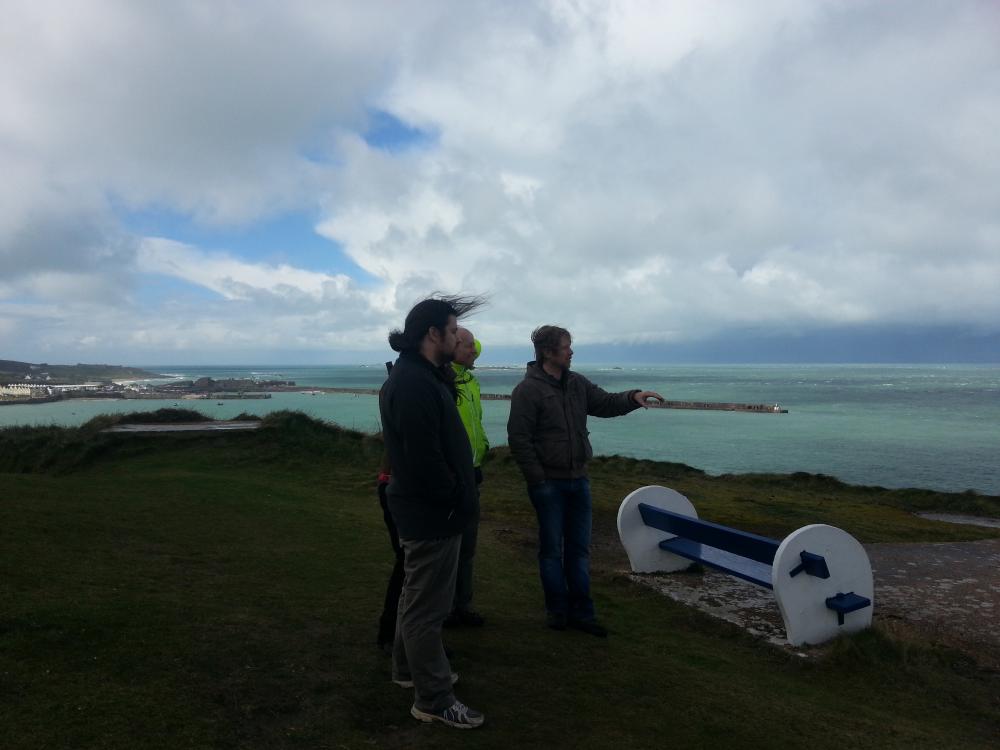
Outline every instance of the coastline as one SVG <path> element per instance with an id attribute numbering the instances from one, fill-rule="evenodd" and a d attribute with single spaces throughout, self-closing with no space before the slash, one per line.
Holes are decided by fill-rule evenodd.
<path id="1" fill-rule="evenodd" d="M 588 425 L 595 454 L 680 462 L 716 474 L 807 472 L 835 477 L 854 484 L 888 487 L 925 487 L 940 491 L 1000 494 L 1000 471 L 994 459 L 1000 449 L 1000 402 L 994 397 L 1000 387 L 1000 367 L 849 366 L 741 367 L 645 367 L 606 371 L 579 369 L 589 378 L 610 392 L 645 386 L 675 401 L 780 403 L 790 411 L 779 419 L 766 419 L 748 412 L 648 408 L 619 419 L 591 419 Z M 204 377 L 215 379 L 281 378 L 296 382 L 294 386 L 271 390 L 271 400 L 209 398 L 181 402 L 179 393 L 163 393 L 163 400 L 94 400 L 95 393 L 86 398 L 0 409 L 0 425 L 80 425 L 99 414 L 187 406 L 215 419 L 232 419 L 243 413 L 261 416 L 280 410 L 300 410 L 314 417 L 368 433 L 379 432 L 377 400 L 371 397 L 384 381 L 384 368 L 341 367 L 329 368 L 156 368 L 191 381 Z M 522 377 L 521 371 L 493 371 L 483 368 L 479 373 L 483 391 L 498 398 L 483 400 L 484 422 L 491 445 L 505 445 L 509 401 L 504 398 Z"/>

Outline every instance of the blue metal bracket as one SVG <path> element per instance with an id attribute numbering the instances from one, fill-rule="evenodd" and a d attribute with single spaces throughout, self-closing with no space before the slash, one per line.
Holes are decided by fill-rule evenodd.
<path id="1" fill-rule="evenodd" d="M 866 597 L 858 595 L 853 592 L 847 593 L 838 593 L 834 596 L 826 599 L 825 603 L 828 608 L 837 612 L 838 620 L 838 625 L 843 625 L 845 614 L 862 609 L 871 605 L 871 600 Z"/>
<path id="2" fill-rule="evenodd" d="M 800 551 L 800 564 L 790 571 L 790 576 L 795 578 L 799 573 L 804 572 L 811 576 L 826 579 L 830 578 L 830 573 L 825 558 L 819 555 L 805 551 Z"/>

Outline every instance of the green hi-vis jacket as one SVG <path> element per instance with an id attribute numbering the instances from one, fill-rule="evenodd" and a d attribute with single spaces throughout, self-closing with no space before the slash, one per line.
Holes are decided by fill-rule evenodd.
<path id="1" fill-rule="evenodd" d="M 468 435 L 473 455 L 473 466 L 479 467 L 489 447 L 489 443 L 482 422 L 483 413 L 481 403 L 481 397 L 480 384 L 471 371 L 462 365 L 452 362 L 452 366 L 456 374 L 455 384 L 458 392 L 457 406 L 461 420 Z M 476 340 L 477 353 L 480 347 Z"/>

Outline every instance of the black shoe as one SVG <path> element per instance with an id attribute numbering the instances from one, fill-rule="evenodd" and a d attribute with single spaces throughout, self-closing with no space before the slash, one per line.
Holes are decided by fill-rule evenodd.
<path id="1" fill-rule="evenodd" d="M 560 631 L 565 630 L 567 626 L 567 619 L 566 615 L 560 612 L 548 612 L 546 620 L 546 624 L 549 628 Z"/>
<path id="2" fill-rule="evenodd" d="M 570 619 L 567 623 L 568 627 L 587 633 L 594 636 L 603 638 L 607 637 L 608 633 L 607 629 L 601 625 L 595 620 L 586 620 Z"/>

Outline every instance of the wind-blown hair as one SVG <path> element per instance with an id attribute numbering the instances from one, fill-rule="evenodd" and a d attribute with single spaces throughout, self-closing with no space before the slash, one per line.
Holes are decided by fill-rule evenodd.
<path id="1" fill-rule="evenodd" d="M 558 350 L 562 342 L 563 336 L 572 341 L 571 333 L 564 328 L 553 325 L 543 325 L 536 328 L 531 335 L 531 340 L 534 346 L 536 361 L 540 367 L 544 362 L 546 352 L 552 352 Z"/>
<path id="2" fill-rule="evenodd" d="M 457 319 L 469 316 L 485 304 L 486 300 L 484 296 L 452 296 L 436 295 L 418 302 L 409 312 L 406 317 L 403 330 L 392 330 L 387 338 L 390 346 L 395 352 L 411 352 L 418 351 L 423 340 L 431 327 L 442 331 L 445 329 L 449 316 L 454 315 Z"/>

